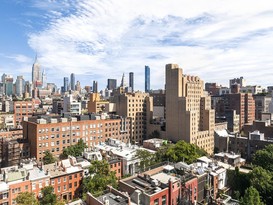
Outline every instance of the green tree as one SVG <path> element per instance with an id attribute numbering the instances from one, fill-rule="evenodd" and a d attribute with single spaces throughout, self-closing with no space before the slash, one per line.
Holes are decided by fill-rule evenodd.
<path id="1" fill-rule="evenodd" d="M 115 172 L 110 171 L 109 165 L 107 161 L 103 160 L 101 161 L 92 161 L 89 171 L 91 175 L 91 176 L 84 179 L 83 184 L 83 191 L 86 195 L 87 192 L 91 192 L 96 197 L 102 194 L 105 189 L 106 191 L 107 185 L 111 185 L 111 186 L 116 188 L 117 186 L 117 179 L 115 173 Z"/>
<path id="2" fill-rule="evenodd" d="M 265 204 L 261 201 L 259 193 L 254 187 L 251 186 L 245 190 L 245 192 L 244 196 L 241 200 L 240 204 L 243 205 L 263 205 Z"/>
<path id="3" fill-rule="evenodd" d="M 249 177 L 249 175 L 244 173 L 242 173 L 240 172 L 238 167 L 236 167 L 235 170 L 227 170 L 228 185 L 232 188 L 233 191 L 232 196 L 233 197 L 238 199 L 239 196 L 243 196 L 244 195 L 244 191 L 250 186 Z"/>
<path id="4" fill-rule="evenodd" d="M 180 141 L 179 141 L 175 144 L 168 145 L 167 147 L 164 147 L 157 152 L 161 152 L 159 153 L 157 153 L 157 158 L 162 158 L 158 160 L 163 161 L 167 160 L 173 162 L 177 162 L 184 161 L 189 164 L 193 163 L 198 158 L 202 156 L 207 154 L 206 152 L 195 145 L 193 144 L 188 143 L 182 140 Z"/>
<path id="5" fill-rule="evenodd" d="M 48 150 L 46 150 L 44 154 L 43 161 L 44 164 L 50 164 L 55 162 L 56 160 L 52 153 Z"/>
<path id="6" fill-rule="evenodd" d="M 254 154 L 253 159 L 253 164 L 259 166 L 263 167 L 263 168 L 272 172 L 273 170 L 273 144 L 269 144 L 271 145 L 267 145 L 264 149 L 260 150 L 259 150 Z"/>
<path id="7" fill-rule="evenodd" d="M 47 186 L 43 188 L 42 187 L 41 194 L 42 192 L 42 196 L 40 200 L 40 204 L 43 205 L 55 205 L 57 202 L 57 197 L 55 193 L 54 192 L 54 188 L 51 186 Z"/>
<path id="8" fill-rule="evenodd" d="M 83 153 L 85 148 L 87 148 L 87 146 L 81 138 L 76 145 L 73 145 L 68 147 L 64 149 L 62 154 L 61 158 L 66 158 L 70 155 L 71 156 L 77 157 L 78 156 L 82 156 L 82 152 Z"/>
<path id="9" fill-rule="evenodd" d="M 145 168 L 146 168 L 155 164 L 156 164 L 156 158 L 155 154 L 152 153 L 146 150 L 138 149 L 136 153 L 136 158 L 139 158 L 140 160 L 140 166 L 139 166 L 142 172 Z"/>
<path id="10" fill-rule="evenodd" d="M 259 193 L 263 199 L 266 203 L 267 204 L 273 204 L 273 181 L 272 174 L 270 171 L 266 170 L 261 167 L 257 167 L 253 169 L 253 170 L 249 175 L 250 181 L 250 185 L 257 189 Z"/>
<path id="11" fill-rule="evenodd" d="M 15 200 L 18 205 L 39 205 L 39 203 L 37 199 L 36 198 L 34 193 L 26 192 L 23 192 L 19 193 L 17 197 L 16 196 Z"/>

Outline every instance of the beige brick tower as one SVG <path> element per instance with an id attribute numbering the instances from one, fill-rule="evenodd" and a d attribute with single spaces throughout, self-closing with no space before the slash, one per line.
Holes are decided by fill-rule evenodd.
<path id="1" fill-rule="evenodd" d="M 180 140 L 184 140 L 190 143 L 193 143 L 207 151 L 209 154 L 213 154 L 214 144 L 214 110 L 211 109 L 211 99 L 203 90 L 204 84 L 200 77 L 184 75 L 182 70 L 177 64 L 167 64 L 166 67 L 166 135 L 169 140 L 176 142 Z"/>

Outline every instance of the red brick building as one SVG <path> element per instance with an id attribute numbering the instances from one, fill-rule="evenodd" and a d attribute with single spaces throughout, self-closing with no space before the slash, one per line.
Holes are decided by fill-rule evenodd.
<path id="1" fill-rule="evenodd" d="M 235 110 L 237 115 L 238 113 L 240 116 L 239 124 L 239 128 L 242 129 L 243 125 L 246 123 L 252 123 L 255 119 L 255 101 L 252 94 L 250 93 L 236 93 L 232 94 L 228 94 L 224 96 L 225 108 L 225 110 Z"/>
<path id="2" fill-rule="evenodd" d="M 83 176 L 83 170 L 81 167 L 77 166 L 72 166 L 70 163 L 69 159 L 65 160 L 63 160 L 58 163 L 48 164 L 49 165 L 44 165 L 44 169 L 50 174 L 50 185 L 54 187 L 54 191 L 58 198 L 63 200 L 70 201 L 75 198 L 79 197 L 79 188 L 82 182 Z"/>
<path id="3" fill-rule="evenodd" d="M 14 104 L 14 112 L 15 126 L 21 125 L 22 122 L 24 117 L 31 117 L 33 115 L 34 111 L 35 104 L 34 100 L 30 101 L 15 101 Z"/>
<path id="4" fill-rule="evenodd" d="M 116 173 L 116 175 L 117 179 L 121 179 L 123 173 L 122 172 L 122 160 L 118 158 L 112 158 L 114 159 L 109 159 L 108 162 L 110 166 L 110 171 L 112 171 Z"/>
<path id="5" fill-rule="evenodd" d="M 63 151 L 64 148 L 74 145 L 81 139 L 85 142 L 89 149 L 93 147 L 101 142 L 105 142 L 109 137 L 120 140 L 124 142 L 128 142 L 130 135 L 130 118 L 102 119 L 92 119 L 88 118 L 81 119 L 73 118 L 67 119 L 69 118 L 50 118 L 45 119 L 37 119 L 34 121 L 25 121 L 23 125 L 23 132 L 24 138 L 29 139 L 31 156 L 36 158 L 37 160 L 42 161 L 43 153 L 47 150 L 51 151 L 55 156 L 59 156 Z"/>

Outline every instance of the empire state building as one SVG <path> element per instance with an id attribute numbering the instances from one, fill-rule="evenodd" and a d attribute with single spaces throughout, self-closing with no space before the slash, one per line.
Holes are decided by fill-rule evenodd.
<path id="1" fill-rule="evenodd" d="M 33 64 L 32 69 L 32 82 L 35 88 L 36 87 L 42 86 L 42 78 L 40 65 L 37 60 L 37 56 L 36 54 L 35 61 Z"/>

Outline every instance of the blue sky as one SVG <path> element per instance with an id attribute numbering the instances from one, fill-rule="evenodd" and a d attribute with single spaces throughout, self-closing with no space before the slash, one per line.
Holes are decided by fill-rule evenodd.
<path id="1" fill-rule="evenodd" d="M 98 80 L 100 89 L 104 89 L 108 78 L 117 78 L 119 83 L 123 72 L 128 76 L 129 72 L 135 72 L 135 88 L 144 91 L 144 66 L 149 65 L 151 69 L 151 89 L 164 88 L 165 74 L 165 63 L 178 63 L 185 74 L 200 76 L 206 82 L 216 82 L 223 85 L 227 85 L 230 78 L 244 76 L 248 84 L 256 84 L 264 86 L 272 85 L 273 67 L 272 49 L 273 45 L 273 2 L 266 0 L 255 1 L 251 0 L 232 0 L 228 1 L 216 0 L 167 0 L 102 0 L 98 1 L 84 0 L 1 0 L 0 13 L 0 76 L 3 73 L 12 74 L 15 79 L 17 75 L 24 75 L 26 80 L 30 80 L 31 68 L 36 52 L 42 68 L 46 70 L 48 82 L 54 82 L 61 86 L 63 78 L 73 72 L 82 85 L 92 85 L 92 80 Z"/>

